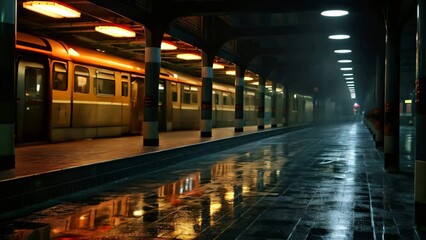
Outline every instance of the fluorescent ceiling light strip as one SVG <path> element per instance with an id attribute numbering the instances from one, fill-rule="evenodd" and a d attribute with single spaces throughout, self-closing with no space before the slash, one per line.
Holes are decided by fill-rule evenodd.
<path id="1" fill-rule="evenodd" d="M 79 18 L 81 15 L 81 13 L 73 8 L 61 3 L 50 1 L 26 1 L 28 2 L 23 2 L 23 8 L 54 18 Z"/>

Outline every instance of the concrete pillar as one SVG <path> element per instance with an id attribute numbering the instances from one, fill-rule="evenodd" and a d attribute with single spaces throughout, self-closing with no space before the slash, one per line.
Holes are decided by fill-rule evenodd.
<path id="1" fill-rule="evenodd" d="M 235 132 L 243 132 L 244 130 L 244 79 L 245 69 L 238 66 L 236 66 L 235 88 L 235 101 L 236 99 L 235 106 Z"/>
<path id="2" fill-rule="evenodd" d="M 284 105 L 285 113 L 284 111 L 285 121 L 285 126 L 290 126 L 290 122 L 291 116 L 292 108 L 290 104 L 291 104 L 291 99 L 290 92 L 288 87 L 284 87 L 285 92 L 284 90 L 285 100 Z"/>
<path id="3" fill-rule="evenodd" d="M 377 113 L 378 115 L 376 121 L 377 121 L 376 132 L 375 141 L 376 147 L 380 147 L 383 146 L 384 138 L 384 127 L 383 129 L 384 122 L 383 124 L 384 118 L 383 112 L 384 106 L 384 61 L 382 56 L 378 55 L 376 59 L 376 101 L 377 105 L 376 106 L 378 111 Z"/>
<path id="4" fill-rule="evenodd" d="M 399 171 L 399 96 L 400 52 L 400 35 L 398 29 L 397 22 L 396 7 L 389 7 L 387 12 L 386 21 L 386 54 L 385 77 L 385 98 L 384 121 L 384 168 L 389 172 L 395 172 Z"/>
<path id="5" fill-rule="evenodd" d="M 164 33 L 159 31 L 152 30 L 148 28 L 145 28 L 146 39 L 145 56 L 145 91 L 144 106 L 143 135 L 143 146 L 159 146 L 158 120 L 158 94 L 159 80 L 161 60 L 161 50 L 160 50 L 162 38 Z"/>
<path id="6" fill-rule="evenodd" d="M 263 76 L 259 76 L 258 95 L 258 104 L 257 119 L 258 130 L 264 129 L 264 125 L 265 107 L 265 79 Z"/>
<path id="7" fill-rule="evenodd" d="M 271 128 L 275 128 L 277 127 L 276 110 L 277 103 L 276 102 L 277 97 L 276 88 L 277 85 L 275 81 L 272 81 L 272 89 L 271 106 Z"/>
<path id="8" fill-rule="evenodd" d="M 426 231 L 426 150 L 425 146 L 426 140 L 426 28 L 426 0 L 418 0 L 418 6 L 417 31 L 418 36 L 417 45 L 417 58 L 415 90 L 416 95 L 415 98 L 416 119 L 415 123 L 416 135 L 416 151 L 415 155 L 416 159 L 415 166 L 415 188 L 414 192 L 415 198 L 415 224 L 419 230 Z"/>
<path id="9" fill-rule="evenodd" d="M 201 137 L 212 137 L 212 88 L 213 72 L 212 68 L 214 59 L 214 56 L 209 55 L 203 51 L 202 56 L 202 89 L 201 96 L 202 94 L 201 114 L 200 127 L 201 133 Z"/>
<path id="10" fill-rule="evenodd" d="M 0 79 L 0 169 L 8 169 L 15 168 L 14 134 L 15 124 L 16 93 L 15 86 L 15 52 L 16 30 L 16 0 L 0 0 L 0 58 L 0 75 L 2 76 Z"/>

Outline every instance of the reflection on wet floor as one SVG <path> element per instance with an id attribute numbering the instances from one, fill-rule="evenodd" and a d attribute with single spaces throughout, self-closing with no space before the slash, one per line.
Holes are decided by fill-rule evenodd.
<path id="1" fill-rule="evenodd" d="M 413 133 L 412 128 L 401 129 L 402 169 L 406 174 L 386 174 L 382 169 L 382 161 L 366 128 L 360 123 L 348 124 L 303 130 L 274 137 L 229 150 L 204 156 L 146 175 L 109 185 L 100 191 L 84 195 L 75 195 L 54 206 L 6 224 L 0 228 L 0 238 L 15 239 L 300 239 L 422 239 L 422 235 L 413 229 L 413 194 L 412 165 Z"/>

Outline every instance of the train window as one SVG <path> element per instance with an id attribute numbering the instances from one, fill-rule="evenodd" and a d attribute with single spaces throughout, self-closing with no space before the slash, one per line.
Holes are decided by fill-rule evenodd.
<path id="1" fill-rule="evenodd" d="M 191 102 L 191 91 L 190 86 L 188 86 L 184 85 L 183 88 L 183 98 L 182 100 L 184 104 L 190 104 Z"/>
<path id="2" fill-rule="evenodd" d="M 223 105 L 229 105 L 229 93 L 223 93 Z"/>
<path id="3" fill-rule="evenodd" d="M 66 91 L 68 87 L 68 82 L 66 65 L 62 63 L 57 63 L 56 61 L 53 66 L 53 89 L 55 90 Z"/>
<path id="4" fill-rule="evenodd" d="M 198 103 L 198 88 L 196 87 L 191 87 L 191 100 L 192 102 L 190 103 Z"/>
<path id="5" fill-rule="evenodd" d="M 114 74 L 99 72 L 97 72 L 96 77 L 95 79 L 96 83 L 97 94 L 102 95 L 110 95 L 114 96 L 115 94 L 115 81 Z"/>
<path id="6" fill-rule="evenodd" d="M 43 95 L 44 95 L 43 90 L 44 90 L 43 85 L 43 69 L 39 68 L 27 67 L 25 69 L 25 90 L 26 90 L 25 94 L 27 98 L 28 99 L 32 98 L 33 99 L 42 99 Z"/>
<path id="7" fill-rule="evenodd" d="M 178 102 L 178 97 L 177 88 L 177 84 L 175 82 L 171 82 L 172 98 L 172 102 Z"/>
<path id="8" fill-rule="evenodd" d="M 233 106 L 234 105 L 235 97 L 234 93 L 230 93 L 230 105 Z"/>
<path id="9" fill-rule="evenodd" d="M 123 96 L 127 97 L 128 95 L 129 90 L 129 86 L 128 82 L 122 82 L 122 96 Z"/>
<path id="10" fill-rule="evenodd" d="M 74 76 L 74 92 L 85 93 L 89 93 L 90 81 L 89 75 L 89 71 L 87 68 L 79 66 L 77 66 L 75 67 Z"/>
<path id="11" fill-rule="evenodd" d="M 215 91 L 213 91 L 213 101 L 215 105 L 219 105 L 219 93 Z"/>

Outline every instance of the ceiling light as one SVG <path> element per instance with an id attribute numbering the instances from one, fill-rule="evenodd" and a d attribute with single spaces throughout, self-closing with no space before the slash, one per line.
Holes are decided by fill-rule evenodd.
<path id="1" fill-rule="evenodd" d="M 348 14 L 350 12 L 343 10 L 329 10 L 321 12 L 322 17 L 323 16 L 330 17 L 338 17 L 343 16 Z"/>
<path id="2" fill-rule="evenodd" d="M 177 56 L 176 57 L 180 59 L 187 60 L 200 60 L 201 58 L 201 56 L 199 55 L 194 54 L 190 53 L 185 53 L 181 54 L 177 54 Z"/>
<path id="3" fill-rule="evenodd" d="M 356 99 L 356 97 L 355 93 L 351 93 L 351 99 Z"/>
<path id="4" fill-rule="evenodd" d="M 337 40 L 348 39 L 351 37 L 348 35 L 331 35 L 330 34 L 329 39 Z"/>
<path id="5" fill-rule="evenodd" d="M 229 70 L 225 72 L 227 76 L 228 75 L 236 75 L 236 71 L 234 70 Z"/>
<path id="6" fill-rule="evenodd" d="M 347 84 L 353 84 L 355 82 L 353 81 L 346 81 Z"/>
<path id="7" fill-rule="evenodd" d="M 344 76 L 353 76 L 353 73 L 346 73 L 344 74 L 342 75 Z"/>
<path id="8" fill-rule="evenodd" d="M 253 82 L 249 84 L 255 85 L 259 85 L 259 82 Z"/>
<path id="9" fill-rule="evenodd" d="M 225 67 L 223 64 L 215 63 L 214 62 L 212 68 L 215 69 L 224 69 Z"/>
<path id="10" fill-rule="evenodd" d="M 356 85 L 352 84 L 347 84 L 348 87 L 354 87 Z"/>
<path id="11" fill-rule="evenodd" d="M 338 49 L 340 50 L 336 50 L 333 52 L 338 53 L 351 53 L 352 51 L 348 49 Z"/>
<path id="12" fill-rule="evenodd" d="M 340 70 L 345 71 L 351 71 L 353 69 L 351 68 L 340 68 Z"/>
<path id="13" fill-rule="evenodd" d="M 115 37 L 135 37 L 136 35 L 137 34 L 133 31 L 129 29 L 119 26 L 96 26 L 95 29 L 98 32 Z"/>
<path id="14" fill-rule="evenodd" d="M 160 49 L 161 47 L 161 50 L 176 50 L 177 48 L 178 47 L 173 44 L 165 41 L 162 41 L 161 45 Z"/>
<path id="15" fill-rule="evenodd" d="M 81 15 L 81 13 L 71 7 L 68 6 L 61 3 L 49 1 L 26 1 L 28 2 L 23 2 L 23 8 L 51 17 L 56 18 L 79 18 Z"/>
<path id="16" fill-rule="evenodd" d="M 348 80 L 353 80 L 355 78 L 351 77 L 348 77 L 344 79 Z"/>
<path id="17" fill-rule="evenodd" d="M 353 61 L 351 60 L 338 60 L 339 63 L 350 63 Z"/>
<path id="18" fill-rule="evenodd" d="M 243 80 L 248 81 L 253 80 L 253 78 L 251 77 L 247 76 L 243 78 L 245 79 Z"/>

